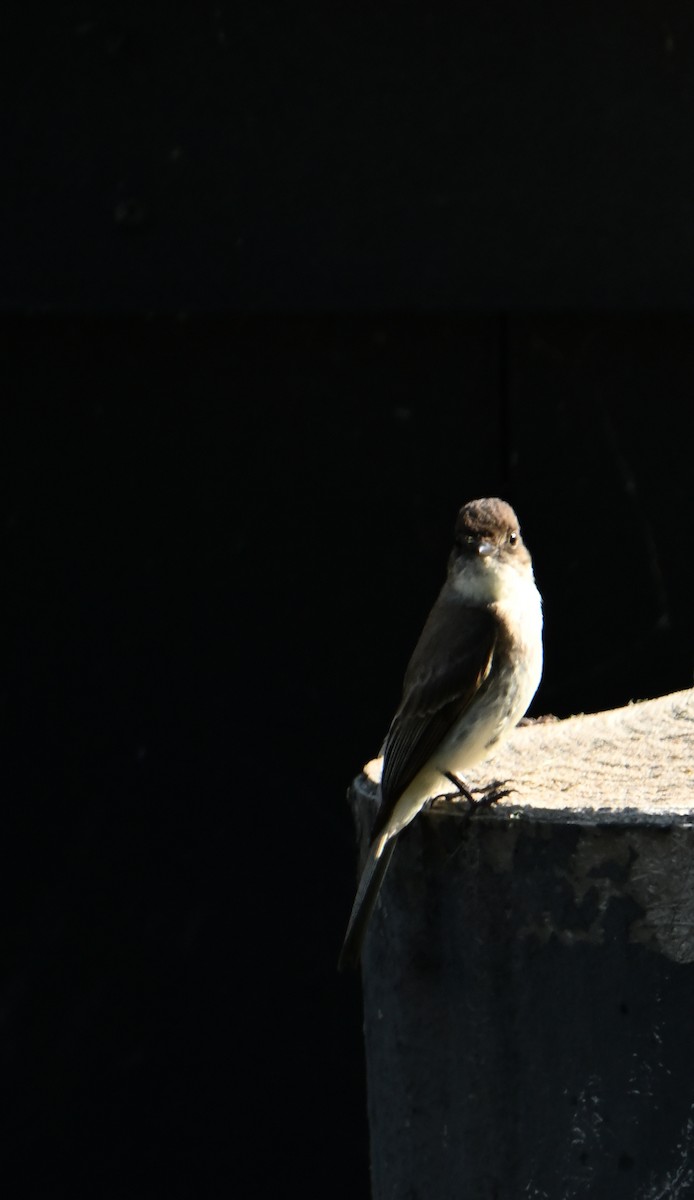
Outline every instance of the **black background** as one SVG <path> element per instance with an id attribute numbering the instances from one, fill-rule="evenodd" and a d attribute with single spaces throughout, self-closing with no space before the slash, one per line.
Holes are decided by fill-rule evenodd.
<path id="1" fill-rule="evenodd" d="M 334 966 L 354 887 L 354 848 L 344 789 L 386 732 L 408 655 L 442 579 L 456 508 L 474 495 L 502 494 L 518 508 L 546 604 L 546 672 L 532 712 L 596 710 L 691 685 L 691 498 L 694 26 L 686 5 L 461 5 L 455 15 L 409 6 L 109 3 L 9 6 L 2 274 L 2 760 L 2 1174 L 31 1196 L 194 1197 L 300 1188 L 304 1195 L 367 1196 L 368 1151 L 358 978 L 337 976 Z"/>

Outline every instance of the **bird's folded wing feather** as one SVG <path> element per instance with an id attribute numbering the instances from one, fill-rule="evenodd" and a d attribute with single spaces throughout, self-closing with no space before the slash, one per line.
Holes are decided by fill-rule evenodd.
<path id="1" fill-rule="evenodd" d="M 496 626 L 492 614 L 486 609 L 468 607 L 454 598 L 439 599 L 435 623 L 428 619 L 405 674 L 402 702 L 394 718 L 385 743 L 382 782 L 382 798 L 373 833 L 377 834 L 385 827 L 398 798 L 431 756 L 435 749 L 477 694 L 492 669 Z"/>

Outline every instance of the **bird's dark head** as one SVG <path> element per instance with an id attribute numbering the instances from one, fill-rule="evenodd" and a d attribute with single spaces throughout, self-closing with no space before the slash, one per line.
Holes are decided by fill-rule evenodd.
<path id="1" fill-rule="evenodd" d="M 518 519 L 512 507 L 500 498 L 484 498 L 470 501 L 461 508 L 455 525 L 455 540 L 449 566 L 456 574 L 463 570 L 467 571 L 468 564 L 476 563 L 475 574 L 481 569 L 489 569 L 495 563 L 525 571 L 530 565 L 530 557 L 521 537 Z"/>

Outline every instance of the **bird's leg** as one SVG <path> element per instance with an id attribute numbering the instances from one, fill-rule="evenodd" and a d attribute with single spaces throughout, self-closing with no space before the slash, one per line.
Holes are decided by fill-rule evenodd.
<path id="1" fill-rule="evenodd" d="M 457 788 L 455 793 L 443 793 L 439 796 L 434 797 L 430 803 L 434 803 L 438 800 L 447 800 L 463 798 L 467 800 L 471 808 L 488 807 L 507 796 L 517 789 L 505 786 L 509 781 L 493 781 L 483 787 L 470 789 L 460 777 L 449 771 L 441 772 Z"/>
<path id="2" fill-rule="evenodd" d="M 443 776 L 454 784 L 457 789 L 455 793 L 448 793 L 446 798 L 453 799 L 461 797 L 465 798 L 473 807 L 476 803 L 475 798 L 466 783 L 452 772 L 448 771 L 442 771 Z"/>
<path id="3" fill-rule="evenodd" d="M 463 798 L 467 800 L 469 805 L 473 807 L 477 803 L 472 793 L 463 780 L 451 772 L 442 770 L 441 774 L 456 786 L 456 792 L 442 792 L 430 798 L 426 804 L 427 808 L 437 805 L 438 803 Z"/>

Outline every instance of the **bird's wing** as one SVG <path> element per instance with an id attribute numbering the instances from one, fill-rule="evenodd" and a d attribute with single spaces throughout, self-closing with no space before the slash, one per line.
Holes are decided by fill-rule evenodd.
<path id="1" fill-rule="evenodd" d="M 475 696 L 491 670 L 497 626 L 489 610 L 467 606 L 453 598 L 444 601 L 440 598 L 435 621 L 427 620 L 405 675 L 402 701 L 393 721 L 385 743 L 382 782 L 382 798 L 373 833 L 375 837 L 384 828 L 398 799 Z"/>

